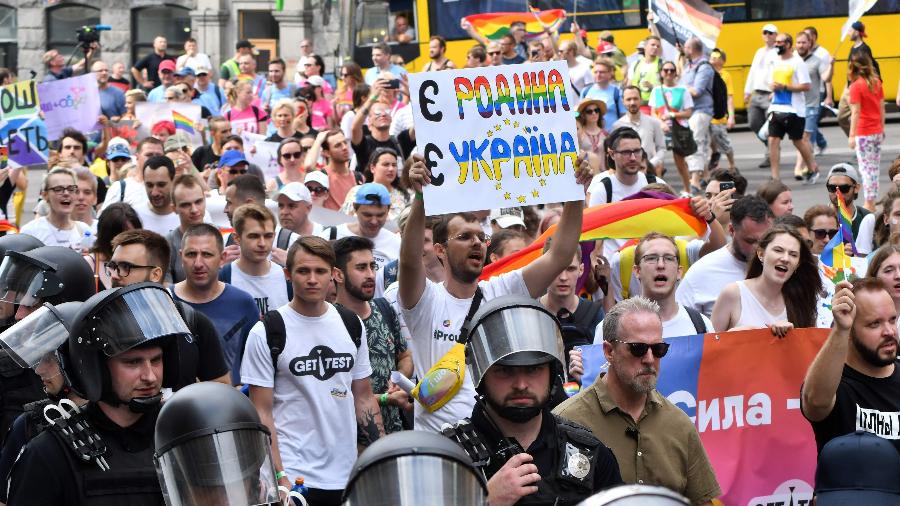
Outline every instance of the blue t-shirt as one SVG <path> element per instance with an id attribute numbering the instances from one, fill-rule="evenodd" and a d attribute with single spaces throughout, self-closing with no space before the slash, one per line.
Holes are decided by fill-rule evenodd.
<path id="1" fill-rule="evenodd" d="M 182 300 L 172 291 L 173 299 L 181 300 L 209 318 L 213 323 L 220 337 L 222 349 L 231 372 L 232 382 L 236 385 L 240 383 L 240 370 L 244 347 L 250 330 L 259 320 L 259 309 L 254 298 L 248 293 L 227 283 L 224 290 L 220 296 L 210 302 L 197 304 Z"/>
<path id="2" fill-rule="evenodd" d="M 220 115 L 222 107 L 226 102 L 225 93 L 216 84 L 210 83 L 205 91 L 199 91 L 197 97 L 192 100 L 193 103 L 204 106 L 214 115 Z"/>
<path id="3" fill-rule="evenodd" d="M 604 121 L 603 128 L 608 131 L 612 131 L 612 126 L 619 118 L 625 114 L 626 110 L 621 97 L 621 92 L 617 86 L 610 84 L 604 89 L 596 84 L 594 84 L 582 90 L 581 99 L 590 99 L 601 100 L 606 104 L 607 110 L 604 116 Z"/>
<path id="4" fill-rule="evenodd" d="M 125 105 L 125 100 L 124 93 L 116 87 L 111 85 L 99 90 L 99 94 L 102 114 L 109 118 L 120 116 L 126 112 Z"/>

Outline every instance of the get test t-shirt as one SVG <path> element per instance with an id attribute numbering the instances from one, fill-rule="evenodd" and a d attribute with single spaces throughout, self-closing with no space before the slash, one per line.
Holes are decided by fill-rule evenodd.
<path id="1" fill-rule="evenodd" d="M 810 77 L 805 63 L 796 54 L 786 60 L 779 58 L 774 61 L 769 74 L 769 82 L 795 86 L 803 84 L 810 84 Z M 806 105 L 805 92 L 801 91 L 792 92 L 786 89 L 773 91 L 769 112 L 793 113 L 800 117 L 805 117 Z"/>
<path id="2" fill-rule="evenodd" d="M 231 265 L 231 284 L 253 296 L 257 303 L 260 316 L 276 308 L 283 306 L 289 302 L 286 280 L 283 269 L 270 260 L 268 273 L 262 276 L 255 276 L 244 273 L 238 266 L 237 261 Z"/>
<path id="3" fill-rule="evenodd" d="M 299 314 L 287 305 L 278 309 L 284 320 L 287 338 L 284 351 L 279 355 L 276 372 L 273 366 L 264 325 L 260 322 L 253 327 L 247 341 L 241 371 L 241 381 L 246 384 L 275 389 L 272 412 L 283 469 L 291 479 L 302 475 L 308 487 L 329 490 L 344 489 L 357 456 L 357 427 L 352 382 L 370 377 L 371 371 L 367 341 L 364 326 L 359 349 L 352 340 L 337 310 L 329 303 L 323 316 L 310 317 Z"/>
<path id="4" fill-rule="evenodd" d="M 875 135 L 883 132 L 882 118 L 881 114 L 884 97 L 883 88 L 880 81 L 876 82 L 872 90 L 869 90 L 868 84 L 864 79 L 858 78 L 849 86 L 849 102 L 852 104 L 859 104 L 860 111 L 856 131 L 853 135 L 864 136 Z"/>
<path id="5" fill-rule="evenodd" d="M 377 236 L 372 240 L 374 244 L 373 254 L 376 264 L 376 282 L 375 297 L 381 297 L 384 292 L 384 277 L 378 274 L 383 271 L 388 263 L 398 259 L 400 250 L 401 240 L 399 235 L 382 228 Z M 336 239 L 357 235 L 351 232 L 347 224 L 341 224 L 336 227 Z M 328 231 L 324 230 L 320 235 L 327 235 Z"/>
<path id="6" fill-rule="evenodd" d="M 456 344 L 462 324 L 471 306 L 472 298 L 458 299 L 450 294 L 443 283 L 435 283 L 426 279 L 426 286 L 418 303 L 412 309 L 405 309 L 406 305 L 401 303 L 403 316 L 410 333 L 410 347 L 413 357 L 415 375 L 421 379 L 430 368 Z M 415 429 L 438 432 L 444 423 L 455 423 L 464 418 L 471 416 L 476 394 L 470 372 L 466 370 L 463 385 L 455 396 L 436 412 L 430 413 L 415 402 Z M 485 301 L 504 295 L 514 294 L 530 296 L 520 269 L 479 282 Z"/>

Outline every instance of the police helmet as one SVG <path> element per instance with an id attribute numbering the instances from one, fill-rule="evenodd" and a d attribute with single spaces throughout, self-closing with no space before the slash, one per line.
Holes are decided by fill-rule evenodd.
<path id="1" fill-rule="evenodd" d="M 261 422 L 253 403 L 237 390 L 224 384 L 213 382 L 199 382 L 183 388 L 166 401 L 159 413 L 155 429 L 155 448 L 154 461 L 167 506 L 199 506 L 218 502 L 226 497 L 230 506 L 247 506 L 261 504 L 277 503 L 279 498 L 270 450 L 271 444 L 269 429 Z"/>
<path id="2" fill-rule="evenodd" d="M 663 487 L 646 485 L 632 484 L 628 485 L 621 485 L 596 494 L 581 502 L 577 506 L 687 506 L 691 503 L 678 493 Z"/>
<path id="3" fill-rule="evenodd" d="M 125 401 L 113 398 L 108 368 L 105 364 L 107 359 L 152 341 L 157 342 L 163 349 L 163 387 L 174 386 L 179 376 L 179 359 L 177 339 L 192 339 L 190 332 L 180 315 L 169 292 L 159 284 L 147 282 L 101 291 L 87 300 L 77 314 L 67 342 L 68 360 L 66 370 L 73 389 L 82 397 L 93 402 L 102 399 L 113 404 Z"/>
<path id="4" fill-rule="evenodd" d="M 403 431 L 388 435 L 376 441 L 361 454 L 354 465 L 343 498 L 343 506 L 406 506 L 427 504 L 431 506 L 486 506 L 487 487 L 482 474 L 476 471 L 471 459 L 457 444 L 442 435 L 421 431 Z"/>
<path id="5" fill-rule="evenodd" d="M 0 257 L 5 256 L 9 251 L 22 252 L 29 251 L 44 246 L 44 244 L 38 239 L 32 235 L 19 233 L 21 234 L 8 234 L 0 237 Z"/>
<path id="6" fill-rule="evenodd" d="M 559 322 L 548 310 L 534 300 L 525 296 L 515 295 L 508 295 L 495 298 L 482 305 L 473 317 L 468 335 L 467 358 L 476 388 L 480 387 L 483 378 L 489 368 L 494 365 L 517 366 L 529 366 L 550 363 L 556 374 L 564 374 L 563 343 Z"/>
<path id="7" fill-rule="evenodd" d="M 55 304 L 74 301 L 85 301 L 95 293 L 94 273 L 79 253 L 69 248 L 54 246 L 43 246 L 26 252 L 9 251 L 0 266 L 0 282 L 3 288 L 0 292 L 4 293 L 4 302 L 32 306 L 39 302 L 49 302 Z"/>
<path id="8" fill-rule="evenodd" d="M 47 302 L 38 309 L 0 334 L 0 355 L 13 361 L 21 368 L 33 368 L 49 353 L 55 353 L 67 340 L 70 327 L 82 302 L 68 302 L 56 306 Z"/>

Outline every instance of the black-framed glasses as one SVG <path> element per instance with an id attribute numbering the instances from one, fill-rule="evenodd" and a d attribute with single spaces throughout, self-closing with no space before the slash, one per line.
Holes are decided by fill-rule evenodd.
<path id="1" fill-rule="evenodd" d="M 282 153 L 282 157 L 286 159 L 297 159 L 297 160 L 301 159 L 304 155 L 304 149 L 303 151 L 301 147 L 301 151 L 289 153 Z"/>
<path id="2" fill-rule="evenodd" d="M 492 56 L 494 55 L 498 55 L 502 52 L 498 51 L 489 51 L 488 50 L 487 55 Z"/>
<path id="3" fill-rule="evenodd" d="M 243 175 L 247 173 L 247 169 L 241 169 L 230 168 L 227 172 L 231 175 Z"/>
<path id="4" fill-rule="evenodd" d="M 626 344 L 630 352 L 635 357 L 640 358 L 645 356 L 648 350 L 650 350 L 655 358 L 662 358 L 667 354 L 670 344 L 665 342 L 661 342 L 652 344 L 637 342 L 628 342 L 616 339 L 610 341 Z"/>
<path id="5" fill-rule="evenodd" d="M 476 238 L 482 243 L 487 243 L 487 235 L 483 232 L 464 232 L 450 238 L 462 242 L 473 242 Z"/>
<path id="6" fill-rule="evenodd" d="M 600 109 L 598 108 L 586 108 L 584 111 L 585 114 L 598 114 L 600 113 Z"/>
<path id="7" fill-rule="evenodd" d="M 328 192 L 329 190 L 323 186 L 318 185 L 314 186 L 307 185 L 307 189 L 313 194 L 316 195 L 320 195 Z"/>
<path id="8" fill-rule="evenodd" d="M 659 260 L 662 259 L 664 264 L 672 264 L 677 263 L 678 259 L 675 255 L 667 254 L 660 255 L 658 254 L 646 254 L 641 257 L 640 260 L 641 263 L 654 264 L 658 264 Z"/>
<path id="9" fill-rule="evenodd" d="M 77 185 L 61 185 L 52 187 L 46 189 L 56 194 L 61 194 L 65 192 L 73 194 L 78 191 Z"/>
<path id="10" fill-rule="evenodd" d="M 830 239 L 834 237 L 839 231 L 838 229 L 813 229 L 812 231 L 817 239 L 822 240 L 826 238 Z"/>
<path id="11" fill-rule="evenodd" d="M 629 150 L 615 150 L 614 153 L 623 157 L 628 158 L 641 158 L 643 150 L 640 147 L 639 149 Z"/>
<path id="12" fill-rule="evenodd" d="M 775 33 L 775 32 L 764 30 L 762 33 L 765 35 L 771 35 Z"/>
<path id="13" fill-rule="evenodd" d="M 837 185 L 828 183 L 830 184 L 826 184 L 826 188 L 829 193 L 835 193 L 838 189 L 843 194 L 848 194 L 852 190 L 854 185 L 849 184 L 845 184 Z"/>
<path id="14" fill-rule="evenodd" d="M 661 73 L 672 73 L 676 72 L 677 69 L 673 68 L 663 68 L 662 70 L 661 68 Z"/>
<path id="15" fill-rule="evenodd" d="M 119 277 L 122 278 L 128 277 L 133 269 L 152 269 L 157 266 L 142 265 L 138 265 L 123 261 L 119 262 L 115 261 L 106 261 L 105 266 L 107 274 L 111 276 L 113 272 L 116 272 Z"/>

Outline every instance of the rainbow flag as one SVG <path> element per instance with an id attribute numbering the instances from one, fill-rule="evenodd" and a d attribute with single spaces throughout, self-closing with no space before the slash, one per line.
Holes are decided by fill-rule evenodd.
<path id="1" fill-rule="evenodd" d="M 0 219 L 0 233 L 10 233 L 15 234 L 19 232 L 18 228 L 6 219 Z"/>
<path id="2" fill-rule="evenodd" d="M 851 245 L 853 255 L 856 256 L 858 254 L 852 232 L 852 216 L 849 211 L 842 194 L 839 190 L 836 194 L 838 202 L 838 218 L 843 242 L 848 243 Z"/>
<path id="3" fill-rule="evenodd" d="M 175 125 L 176 130 L 180 130 L 184 131 L 189 134 L 193 134 L 195 133 L 192 120 L 188 117 L 182 114 L 175 110 L 172 110 L 172 115 L 173 121 Z"/>
<path id="4" fill-rule="evenodd" d="M 704 220 L 695 216 L 690 207 L 690 199 L 685 198 L 674 200 L 644 198 L 599 205 L 585 209 L 580 242 L 608 239 L 628 239 L 639 238 L 651 231 L 655 231 L 672 236 L 701 236 L 705 234 L 707 226 Z M 543 247 L 548 238 L 554 234 L 556 230 L 555 224 L 526 248 L 492 263 L 484 269 L 480 279 L 485 280 L 497 275 L 524 267 L 542 255 Z"/>
<path id="5" fill-rule="evenodd" d="M 566 17 L 566 11 L 562 9 L 556 9 L 541 11 L 529 6 L 529 12 L 506 12 L 474 14 L 463 18 L 469 22 L 477 33 L 490 40 L 498 40 L 509 32 L 510 25 L 514 22 L 523 22 L 526 26 L 527 37 L 531 38 L 539 36 L 546 30 L 555 31 Z"/>
<path id="6" fill-rule="evenodd" d="M 851 268 L 850 258 L 846 256 L 842 234 L 840 231 L 826 244 L 820 256 L 820 260 L 824 267 L 825 274 L 835 283 L 845 279 L 845 272 Z M 843 224 L 839 224 L 839 229 L 844 229 Z"/>

